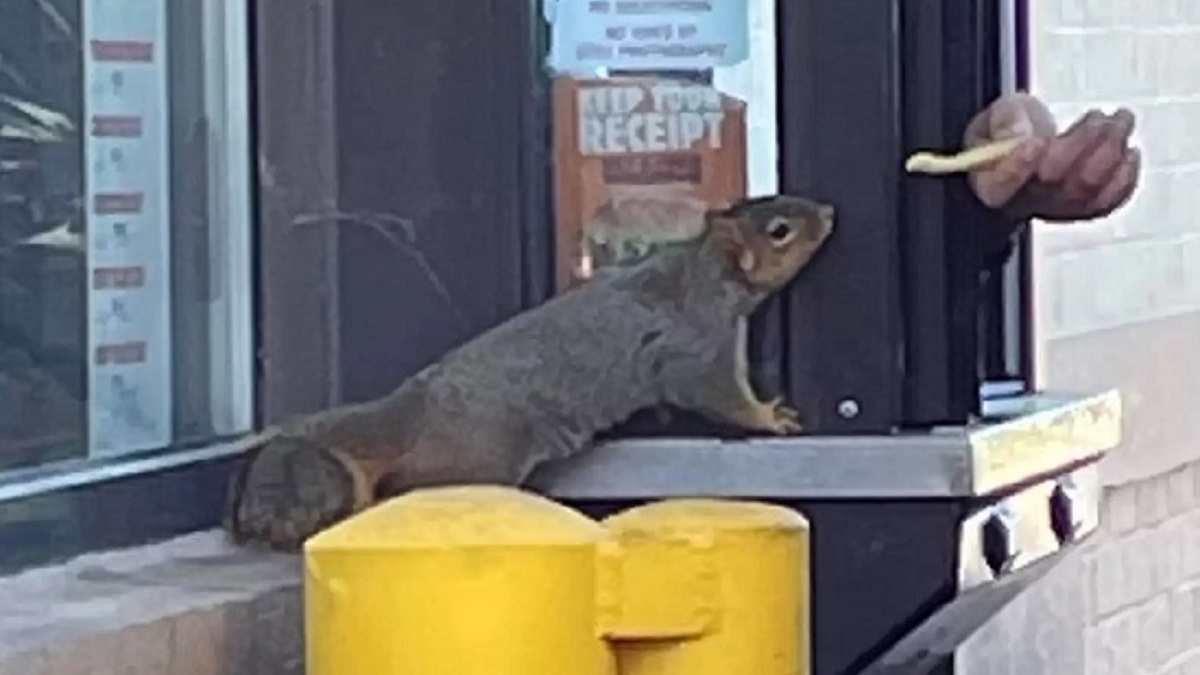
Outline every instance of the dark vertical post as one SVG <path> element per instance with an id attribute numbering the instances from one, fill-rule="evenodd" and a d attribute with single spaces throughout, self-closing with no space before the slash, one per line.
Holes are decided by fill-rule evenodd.
<path id="1" fill-rule="evenodd" d="M 948 180 L 922 177 L 912 178 L 902 178 L 905 223 L 904 254 L 904 275 L 912 286 L 906 289 L 904 301 L 908 337 L 903 346 L 907 369 L 904 418 L 916 424 L 953 421 L 954 371 L 948 358 L 952 330 L 951 304 L 945 291 L 950 283 L 950 272 L 945 263 L 947 246 L 944 215 L 947 207 Z M 959 143 L 945 116 L 944 98 L 947 75 L 944 62 L 943 2 L 906 3 L 903 14 L 904 40 L 905 153 L 921 148 L 955 148 Z"/>
<path id="2" fill-rule="evenodd" d="M 544 297 L 548 290 L 550 240 L 545 112 L 533 109 L 543 96 L 535 4 L 446 2 L 346 3 L 318 0 L 277 3 L 257 2 L 257 97 L 261 202 L 261 290 L 264 391 L 268 417 L 381 395 L 448 349 Z"/>
<path id="3" fill-rule="evenodd" d="M 949 330 L 943 362 L 948 364 L 949 405 L 945 419 L 914 419 L 917 423 L 947 421 L 961 424 L 980 411 L 979 386 L 985 374 L 988 349 L 1003 333 L 993 333 L 985 293 L 990 278 L 999 281 L 1009 245 L 1008 226 L 979 202 L 969 190 L 965 176 L 957 176 L 947 183 L 946 208 L 941 225 L 946 240 L 942 258 L 947 271 L 947 282 L 940 292 L 946 298 Z M 999 93 L 998 36 L 998 9 L 995 2 L 952 2 L 944 0 L 942 38 L 945 75 L 942 100 L 945 126 L 953 147 L 961 146 L 962 134 L 970 119 Z M 912 383 L 912 395 L 918 398 L 925 384 L 918 379 Z M 917 286 L 918 292 L 931 290 Z"/>
<path id="4" fill-rule="evenodd" d="M 815 432 L 878 433 L 897 428 L 963 423 L 979 410 L 979 384 L 1003 350 L 1000 303 L 984 303 L 988 268 L 1006 257 L 1010 226 L 975 200 L 962 176 L 944 178 L 910 177 L 903 173 L 903 159 L 915 149 L 957 150 L 968 120 L 999 93 L 998 11 L 992 2 L 816 0 L 802 3 L 779 2 L 783 189 L 809 193 L 834 202 L 839 208 L 839 230 L 806 279 L 792 290 L 787 316 L 789 389 Z"/>
<path id="5" fill-rule="evenodd" d="M 933 178 L 920 176 L 904 178 L 904 302 L 906 321 L 904 344 L 906 364 L 904 424 L 912 427 L 964 423 L 979 410 L 979 386 L 990 367 L 994 349 L 1004 349 L 994 329 L 1002 329 L 1002 315 L 996 303 L 985 302 L 991 289 L 983 273 L 992 261 L 1004 259 L 1008 230 L 972 196 L 964 176 Z M 998 94 L 998 11 L 991 2 L 942 2 L 906 3 L 903 7 L 906 153 L 929 148 L 953 150 L 961 147 L 963 133 L 972 116 Z"/>
<path id="6" fill-rule="evenodd" d="M 335 77 L 337 204 L 346 217 L 337 228 L 338 346 L 343 399 L 359 400 L 383 394 L 441 354 L 523 308 L 525 279 L 540 261 L 526 259 L 530 227 L 539 224 L 537 174 L 542 167 L 532 166 L 544 153 L 527 150 L 542 139 L 526 137 L 536 130 L 536 118 L 524 111 L 535 95 L 532 12 L 528 4 L 445 0 L 440 2 L 334 3 L 336 38 Z M 391 241 L 363 223 L 372 220 L 391 234 Z"/>
<path id="7" fill-rule="evenodd" d="M 260 400 L 264 417 L 270 422 L 288 414 L 314 410 L 329 404 L 337 394 L 337 375 L 332 365 L 335 353 L 336 288 L 330 275 L 336 267 L 336 232 L 320 225 L 298 225 L 308 216 L 336 208 L 334 69 L 333 25 L 335 8 L 341 4 L 330 0 L 306 0 L 286 2 L 259 0 L 255 4 L 255 118 L 259 188 L 258 235 L 259 280 Z"/>
<path id="8" fill-rule="evenodd" d="M 1002 297 L 1003 267 L 1011 252 L 1012 224 L 980 203 L 969 190 L 965 177 L 959 176 L 947 182 L 945 210 L 940 225 L 945 241 L 941 259 L 947 271 L 946 284 L 939 292 L 945 298 L 949 332 L 942 361 L 947 364 L 947 410 L 943 416 L 913 414 L 913 423 L 964 422 L 979 411 L 981 381 L 1002 371 L 1004 336 Z M 948 147 L 958 147 L 970 119 L 1001 93 L 1000 13 L 996 3 L 977 0 L 970 2 L 942 2 L 943 94 L 941 100 Z M 916 403 L 931 384 L 918 377 L 910 383 L 911 396 Z M 915 285 L 915 290 L 925 296 L 934 290 Z"/>
<path id="9" fill-rule="evenodd" d="M 836 204 L 839 229 L 788 300 L 789 393 L 813 430 L 825 432 L 886 432 L 898 421 L 904 359 L 900 308 L 899 187 L 903 159 L 900 60 L 900 3 L 890 0 L 780 0 L 780 165 L 782 190 L 808 194 Z"/>

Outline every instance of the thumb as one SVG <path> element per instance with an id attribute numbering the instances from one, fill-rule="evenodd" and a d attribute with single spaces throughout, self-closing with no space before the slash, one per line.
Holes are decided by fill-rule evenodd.
<path id="1" fill-rule="evenodd" d="M 970 186 L 980 200 L 990 208 L 1000 208 L 1007 204 L 1033 177 L 1038 167 L 1040 158 L 1046 146 L 1046 140 L 1038 138 L 1028 138 L 1010 154 L 989 167 L 974 171 L 969 176 Z"/>
<path id="2" fill-rule="evenodd" d="M 1010 96 L 996 100 L 973 118 L 969 123 L 963 135 L 963 146 L 968 149 L 1000 140 L 1025 135 L 1032 135 L 1034 124 L 1021 102 Z"/>
<path id="3" fill-rule="evenodd" d="M 1018 101 L 1008 100 L 1002 100 L 995 103 L 988 117 L 988 140 L 997 140 L 1025 136 L 1031 136 L 1035 134 L 1035 126 L 1027 108 Z"/>
<path id="4" fill-rule="evenodd" d="M 1043 138 L 1051 138 L 1057 134 L 1057 126 L 1054 116 L 1044 103 L 1028 93 L 1018 92 L 999 97 L 989 105 L 971 121 L 964 135 L 964 146 L 972 147 L 993 141 L 1020 136 L 1033 136 Z"/>

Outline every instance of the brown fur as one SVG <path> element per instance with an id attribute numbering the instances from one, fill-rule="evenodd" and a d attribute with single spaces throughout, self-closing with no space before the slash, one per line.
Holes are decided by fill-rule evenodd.
<path id="1" fill-rule="evenodd" d="M 821 247 L 833 228 L 833 208 L 799 197 L 779 196 L 748 200 L 705 215 L 706 228 L 700 238 L 666 247 L 631 267 L 600 270 L 593 279 L 503 323 L 454 350 L 381 399 L 329 410 L 253 438 L 252 443 L 264 443 L 232 477 L 225 525 L 234 541 L 296 551 L 309 536 L 382 499 L 414 488 L 469 483 L 520 485 L 541 463 L 573 456 L 588 449 L 595 434 L 622 422 L 638 410 L 668 403 L 752 430 L 783 434 L 800 431 L 799 415 L 780 401 L 760 401 L 753 392 L 746 373 L 746 320 L 766 296 L 790 281 Z"/>

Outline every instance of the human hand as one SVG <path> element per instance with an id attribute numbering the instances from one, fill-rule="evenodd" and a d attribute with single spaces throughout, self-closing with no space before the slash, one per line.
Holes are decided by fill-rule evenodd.
<path id="1" fill-rule="evenodd" d="M 967 149 L 1002 139 L 1023 136 L 1029 137 L 1006 157 L 969 173 L 970 188 L 985 205 L 1000 210 L 1016 220 L 1034 217 L 1050 221 L 1066 222 L 1094 219 L 1108 215 L 1127 202 L 1137 185 L 1140 172 L 1140 151 L 1128 145 L 1135 121 L 1131 111 L 1121 109 L 1110 115 L 1094 110 L 1089 111 L 1064 132 L 1058 134 L 1054 118 L 1045 105 L 1032 95 L 1017 92 L 997 99 L 971 121 L 964 135 L 964 145 Z"/>

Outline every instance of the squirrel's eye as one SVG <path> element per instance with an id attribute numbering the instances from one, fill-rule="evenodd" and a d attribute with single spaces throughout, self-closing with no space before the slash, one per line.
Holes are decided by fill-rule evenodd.
<path id="1" fill-rule="evenodd" d="M 770 222 L 766 228 L 766 232 L 769 237 L 775 240 L 782 240 L 788 237 L 791 232 L 791 228 L 788 222 L 783 219 L 777 219 Z"/>

